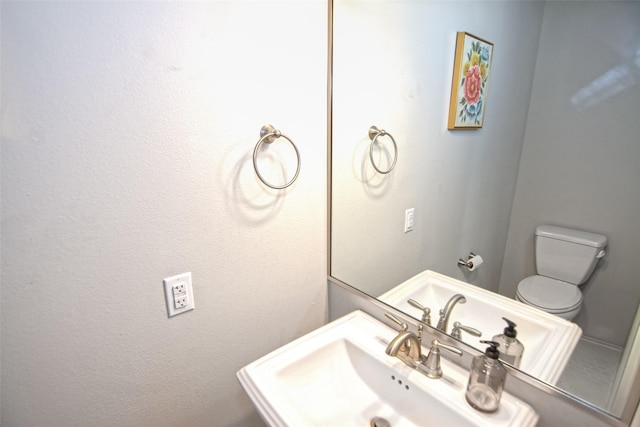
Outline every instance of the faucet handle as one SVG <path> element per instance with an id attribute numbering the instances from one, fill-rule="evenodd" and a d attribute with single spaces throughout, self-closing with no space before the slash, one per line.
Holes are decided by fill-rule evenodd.
<path id="1" fill-rule="evenodd" d="M 399 326 L 400 326 L 401 330 L 401 331 L 405 331 L 408 329 L 408 325 L 400 320 L 394 315 L 386 312 L 385 315 L 387 318 L 391 320 Z"/>
<path id="2" fill-rule="evenodd" d="M 461 331 L 464 331 L 468 333 L 477 337 L 479 337 L 483 334 L 478 330 L 474 328 L 467 326 L 461 325 L 460 322 L 456 321 L 453 325 L 453 330 L 452 328 L 451 335 L 452 337 L 460 340 L 461 338 Z"/>
<path id="3" fill-rule="evenodd" d="M 461 356 L 463 354 L 461 350 L 456 347 L 440 343 L 436 338 L 431 342 L 431 347 L 428 355 L 425 361 L 421 364 L 419 369 L 428 377 L 434 379 L 438 379 L 442 377 L 442 371 L 440 361 L 440 348 L 444 349 Z"/>
<path id="4" fill-rule="evenodd" d="M 424 306 L 420 304 L 420 303 L 413 299 L 409 299 L 407 302 L 412 306 L 418 309 L 423 311 L 422 317 L 421 321 L 427 324 L 427 325 L 431 325 L 431 321 L 430 316 L 431 311 L 430 308 Z"/>
<path id="5" fill-rule="evenodd" d="M 432 342 L 432 344 L 431 351 L 435 351 L 438 352 L 438 349 L 442 348 L 447 350 L 460 356 L 462 356 L 463 352 L 458 348 L 454 346 L 448 345 L 441 343 L 436 339 L 435 338 Z"/>

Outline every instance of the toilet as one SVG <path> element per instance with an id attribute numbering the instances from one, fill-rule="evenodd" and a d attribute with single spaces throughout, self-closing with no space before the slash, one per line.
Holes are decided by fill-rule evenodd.
<path id="1" fill-rule="evenodd" d="M 516 294 L 516 300 L 558 316 L 567 320 L 572 320 L 582 308 L 583 296 L 579 286 L 587 281 L 593 272 L 599 259 L 605 255 L 604 249 L 607 243 L 607 237 L 602 235 L 568 228 L 547 225 L 541 225 L 536 228 L 535 235 L 535 255 L 537 275 L 527 277 L 519 282 Z"/>

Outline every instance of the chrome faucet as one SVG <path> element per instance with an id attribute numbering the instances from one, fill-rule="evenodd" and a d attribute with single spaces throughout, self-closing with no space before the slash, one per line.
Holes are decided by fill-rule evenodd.
<path id="1" fill-rule="evenodd" d="M 385 351 L 388 356 L 396 357 L 412 368 L 415 368 L 423 359 L 420 340 L 415 334 L 407 330 L 408 326 L 397 318 L 389 313 L 384 313 L 387 317 L 396 323 L 401 327 L 401 331 L 388 345 Z"/>
<path id="2" fill-rule="evenodd" d="M 463 304 L 466 303 L 466 298 L 461 294 L 456 294 L 450 298 L 446 305 L 444 309 L 441 309 L 439 313 L 440 315 L 439 320 L 437 325 L 437 329 L 443 332 L 447 333 L 447 328 L 449 319 L 452 311 L 456 304 L 459 303 Z"/>
<path id="3" fill-rule="evenodd" d="M 396 357 L 402 361 L 407 365 L 414 368 L 420 363 L 423 357 L 422 355 L 420 342 L 415 334 L 409 331 L 403 331 L 390 342 L 385 351 L 388 356 Z"/>
<path id="4" fill-rule="evenodd" d="M 461 350 L 455 347 L 443 344 L 436 339 L 434 339 L 431 344 L 431 348 L 426 360 L 419 368 L 420 371 L 430 378 L 435 379 L 441 378 L 443 374 L 440 361 L 440 349 L 442 348 L 461 356 L 463 354 Z"/>
<path id="5" fill-rule="evenodd" d="M 431 350 L 426 358 L 422 353 L 420 338 L 413 333 L 407 330 L 408 326 L 392 314 L 385 313 L 386 316 L 400 326 L 401 330 L 397 336 L 389 343 L 385 351 L 387 355 L 398 358 L 408 366 L 417 370 L 428 377 L 434 379 L 438 379 L 442 377 L 442 372 L 440 360 L 440 348 L 445 349 L 459 355 L 463 354 L 461 350 L 455 347 L 443 344 L 436 339 L 431 342 Z"/>
<path id="6" fill-rule="evenodd" d="M 479 337 L 482 335 L 481 331 L 471 327 L 462 325 L 461 323 L 456 321 L 453 325 L 453 328 L 451 332 L 451 337 L 456 339 L 461 340 L 461 332 L 463 331 L 468 333 L 477 337 Z"/>
<path id="7" fill-rule="evenodd" d="M 409 299 L 407 302 L 414 307 L 422 311 L 422 316 L 421 320 L 422 322 L 427 324 L 427 325 L 431 326 L 431 321 L 430 314 L 431 310 L 427 307 L 424 306 L 417 301 L 413 299 Z"/>

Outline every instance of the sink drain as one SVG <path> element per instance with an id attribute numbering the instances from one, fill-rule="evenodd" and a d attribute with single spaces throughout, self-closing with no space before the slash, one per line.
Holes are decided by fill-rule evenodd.
<path id="1" fill-rule="evenodd" d="M 371 427 L 390 427 L 390 423 L 385 419 L 380 417 L 375 417 L 371 419 L 370 424 Z"/>

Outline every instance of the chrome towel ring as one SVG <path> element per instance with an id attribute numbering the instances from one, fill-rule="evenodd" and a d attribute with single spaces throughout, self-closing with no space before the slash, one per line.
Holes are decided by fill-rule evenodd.
<path id="1" fill-rule="evenodd" d="M 299 174 L 301 162 L 300 161 L 300 155 L 297 147 L 291 139 L 269 124 L 263 126 L 260 131 L 260 138 L 255 147 L 253 153 L 253 161 L 254 169 L 259 179 L 267 186 L 273 189 L 283 189 L 289 187 L 297 178 Z M 260 146 L 264 143 L 269 144 L 281 137 L 285 138 L 292 146 L 295 152 L 297 160 L 297 165 L 295 173 L 291 180 L 283 185 L 274 185 L 265 180 L 263 176 L 260 173 L 257 164 L 257 156 Z"/>
<path id="2" fill-rule="evenodd" d="M 387 174 L 393 170 L 396 164 L 398 155 L 398 150 L 397 145 L 392 135 L 384 130 L 380 130 L 375 126 L 370 126 L 368 134 L 371 140 L 369 153 L 371 162 L 375 170 L 382 174 Z M 381 136 L 388 136 L 391 140 L 393 144 L 394 150 L 394 154 L 393 161 L 390 167 L 386 170 L 381 170 L 376 164 L 374 160 L 373 151 L 373 147 L 377 140 Z"/>

